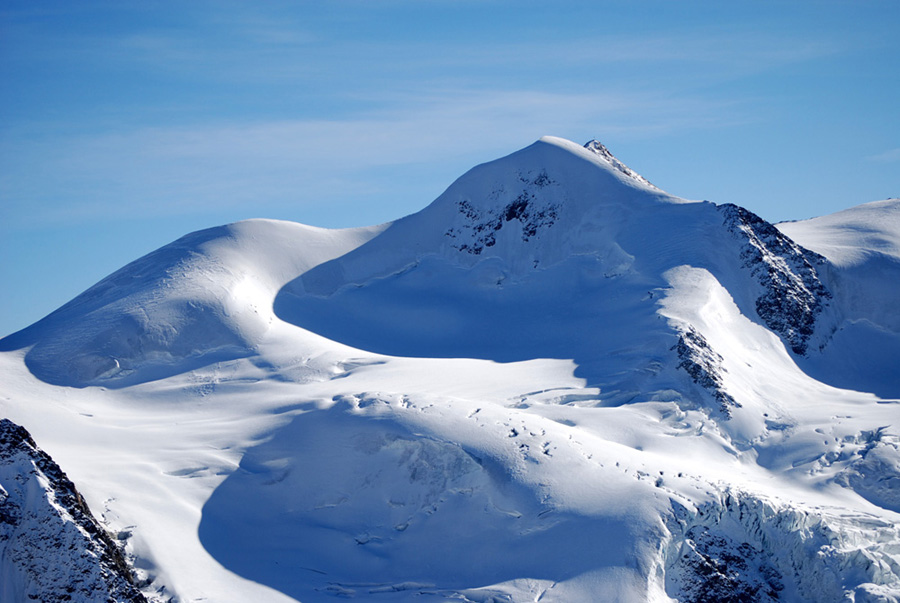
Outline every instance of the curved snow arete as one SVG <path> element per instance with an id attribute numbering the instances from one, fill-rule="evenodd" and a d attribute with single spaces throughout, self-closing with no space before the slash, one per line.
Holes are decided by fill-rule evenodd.
<path id="1" fill-rule="evenodd" d="M 281 285 L 318 263 L 340 255 L 379 232 L 380 227 L 332 230 L 273 220 L 251 220 L 192 233 L 123 267 L 40 321 L 0 341 L 0 352 L 26 348 L 25 363 L 36 377 L 51 384 L 79 387 L 94 385 L 123 387 L 176 375 L 219 362 L 254 356 L 256 347 L 275 319 L 272 313 L 272 301 Z"/>

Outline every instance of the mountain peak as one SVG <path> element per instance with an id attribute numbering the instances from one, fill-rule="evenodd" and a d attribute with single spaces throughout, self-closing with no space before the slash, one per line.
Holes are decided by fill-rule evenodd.
<path id="1" fill-rule="evenodd" d="M 643 184 L 658 190 L 658 188 L 642 176 L 630 168 L 614 156 L 605 145 L 595 139 L 593 139 L 584 145 L 584 148 L 590 151 L 608 163 L 615 169 L 627 176 Z"/>
<path id="2" fill-rule="evenodd" d="M 0 341 L 0 420 L 0 484 L 0 600 L 128 601 L 103 586 L 121 545 L 148 600 L 293 603 L 347 597 L 384 603 L 427 598 L 474 601 L 568 600 L 745 601 L 872 601 L 899 603 L 900 447 L 896 359 L 900 354 L 900 202 L 882 202 L 780 230 L 746 209 L 676 198 L 648 185 L 595 140 L 585 145 L 548 136 L 514 153 L 470 169 L 424 209 L 384 226 L 336 231 L 273 221 L 242 222 L 189 235 L 119 270 L 34 326 Z M 62 465 L 77 482 L 86 504 L 62 478 Z M 98 542 L 112 532 L 108 565 Z M 53 465 L 34 440 L 57 456 Z M 86 503 L 101 513 L 89 523 Z"/>

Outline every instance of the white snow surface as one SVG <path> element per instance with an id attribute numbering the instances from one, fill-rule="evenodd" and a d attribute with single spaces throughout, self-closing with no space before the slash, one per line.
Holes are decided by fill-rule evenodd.
<path id="1" fill-rule="evenodd" d="M 897 307 L 900 296 L 900 198 L 863 204 L 831 215 L 803 221 L 778 224 L 778 228 L 801 245 L 826 257 L 830 261 L 823 275 L 834 295 L 828 330 L 823 330 L 822 353 L 805 361 L 804 368 L 813 375 L 834 385 L 856 389 L 865 388 L 887 397 L 900 398 L 900 312 Z"/>
<path id="2" fill-rule="evenodd" d="M 898 269 L 897 200 L 865 205 L 832 216 L 777 227 L 810 252 L 806 279 L 819 278 L 824 288 L 816 308 L 786 284 L 780 299 L 801 299 L 810 326 L 806 353 L 794 352 L 761 300 L 772 274 L 795 274 L 807 256 L 766 248 L 750 263 L 751 246 L 773 238 L 747 238 L 714 203 L 690 202 L 660 191 L 609 154 L 549 136 L 508 157 L 472 169 L 420 213 L 377 227 L 336 231 L 262 219 L 196 232 L 127 266 L 33 326 L 0 341 L 0 413 L 25 427 L 73 480 L 102 524 L 126 537 L 126 549 L 153 600 L 237 602 L 250 601 L 633 601 L 711 600 L 725 592 L 759 601 L 900 601 L 900 452 L 897 374 L 900 280 L 877 277 Z"/>

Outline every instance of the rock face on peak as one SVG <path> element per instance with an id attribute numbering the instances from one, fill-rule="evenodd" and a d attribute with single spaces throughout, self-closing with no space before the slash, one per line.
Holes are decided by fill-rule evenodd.
<path id="1" fill-rule="evenodd" d="M 69 601 L 73 603 L 147 603 L 134 583 L 131 569 L 117 545 L 94 518 L 77 489 L 49 456 L 39 448 L 26 430 L 7 419 L 0 419 L 0 579 L 0 601 Z"/>
<path id="2" fill-rule="evenodd" d="M 583 146 L 610 163 L 615 168 L 627 176 L 641 183 L 654 188 L 657 188 L 642 176 L 630 168 L 619 160 L 611 153 L 607 147 L 597 140 L 591 140 Z"/>
<path id="3" fill-rule="evenodd" d="M 479 255 L 487 248 L 493 247 L 497 242 L 498 232 L 511 222 L 517 222 L 517 229 L 521 231 L 521 239 L 526 244 L 541 231 L 552 226 L 558 217 L 558 204 L 552 200 L 544 200 L 540 189 L 555 184 L 544 171 L 532 179 L 522 178 L 522 190 L 512 199 L 498 209 L 488 208 L 480 211 L 468 198 L 457 201 L 460 214 L 467 219 L 461 225 L 449 228 L 444 235 L 452 239 L 462 238 L 461 243 L 450 243 L 454 249 L 474 255 Z"/>
<path id="4" fill-rule="evenodd" d="M 815 331 L 817 319 L 827 305 L 832 296 L 821 280 L 817 270 L 823 268 L 827 261 L 823 256 L 802 248 L 771 224 L 745 209 L 731 203 L 720 206 L 726 228 L 742 243 L 740 252 L 744 268 L 748 269 L 758 283 L 760 291 L 755 303 L 756 312 L 769 328 L 783 337 L 795 354 L 804 355 L 807 351 L 808 341 Z"/>

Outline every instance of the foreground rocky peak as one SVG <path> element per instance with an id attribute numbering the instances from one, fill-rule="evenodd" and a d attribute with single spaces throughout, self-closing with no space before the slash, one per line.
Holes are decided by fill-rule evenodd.
<path id="1" fill-rule="evenodd" d="M 36 445 L 27 430 L 5 418 L 0 420 L 0 554 L 2 577 L 0 584 L 0 601 L 69 601 L 73 603 L 147 603 L 135 584 L 132 570 L 119 547 L 92 515 L 80 493 L 55 462 Z"/>

